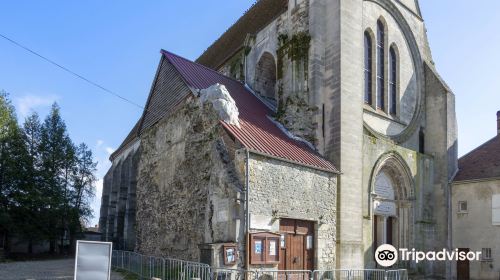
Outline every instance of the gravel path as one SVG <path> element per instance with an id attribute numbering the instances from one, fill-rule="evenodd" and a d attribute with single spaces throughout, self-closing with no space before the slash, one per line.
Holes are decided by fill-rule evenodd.
<path id="1" fill-rule="evenodd" d="M 5 280 L 20 280 L 18 279 L 27 280 L 66 280 L 73 279 L 74 273 L 74 259 L 63 259 L 61 260 L 33 261 L 21 262 L 0 263 L 0 279 Z M 112 280 L 123 280 L 123 277 L 118 272 L 112 272 L 111 277 Z"/>

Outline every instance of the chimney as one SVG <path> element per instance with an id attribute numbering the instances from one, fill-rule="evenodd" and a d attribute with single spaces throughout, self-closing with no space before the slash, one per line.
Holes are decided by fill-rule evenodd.
<path id="1" fill-rule="evenodd" d="M 500 111 L 497 111 L 497 134 L 500 135 Z"/>

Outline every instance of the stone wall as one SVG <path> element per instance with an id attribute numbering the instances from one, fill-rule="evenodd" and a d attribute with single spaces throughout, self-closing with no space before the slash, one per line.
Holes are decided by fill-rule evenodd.
<path id="1" fill-rule="evenodd" d="M 104 178 L 103 191 L 101 199 L 101 204 L 99 225 L 102 233 L 102 239 L 105 241 L 113 241 L 115 249 L 126 250 L 133 250 L 135 246 L 135 220 L 136 202 L 135 193 L 137 182 L 137 172 L 140 155 L 140 142 L 136 140 L 118 156 L 114 159 L 111 167 Z"/>
<path id="2" fill-rule="evenodd" d="M 200 106 L 194 98 L 189 98 L 183 105 L 166 119 L 162 120 L 141 135 L 141 148 L 142 152 L 140 161 L 137 194 L 137 251 L 147 255 L 165 256 L 196 261 L 200 259 L 199 244 L 237 241 L 237 225 L 241 215 L 237 202 L 238 193 L 242 187 L 222 139 L 224 132 L 219 124 L 217 113 L 208 105 Z"/>
<path id="3" fill-rule="evenodd" d="M 315 222 L 315 246 L 316 254 L 314 262 L 317 269 L 335 268 L 335 263 L 337 182 L 337 175 L 258 155 L 250 154 L 249 177 L 249 198 L 250 228 L 254 230 L 263 229 L 258 225 L 263 223 L 270 225 L 268 229 L 275 232 L 279 231 L 279 219 L 274 219 L 273 215 L 280 218 L 288 218 L 311 221 Z"/>

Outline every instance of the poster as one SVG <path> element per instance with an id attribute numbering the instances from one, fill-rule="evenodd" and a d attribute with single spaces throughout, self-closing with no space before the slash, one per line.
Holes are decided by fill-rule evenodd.
<path id="1" fill-rule="evenodd" d="M 226 251 L 226 262 L 227 264 L 234 263 L 235 261 L 235 249 L 233 248 L 227 248 Z"/>
<path id="2" fill-rule="evenodd" d="M 269 241 L 269 255 L 271 256 L 275 256 L 276 254 L 276 241 L 272 240 L 273 241 Z"/>
<path id="3" fill-rule="evenodd" d="M 262 240 L 256 240 L 255 243 L 255 254 L 261 254 L 262 252 Z"/>

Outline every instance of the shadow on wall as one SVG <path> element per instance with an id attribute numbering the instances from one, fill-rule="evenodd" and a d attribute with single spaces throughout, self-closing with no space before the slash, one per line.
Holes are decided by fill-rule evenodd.
<path id="1" fill-rule="evenodd" d="M 401 122 L 407 125 L 409 124 L 416 113 L 417 105 L 417 98 L 416 94 L 418 94 L 416 90 L 416 75 L 414 72 L 409 82 L 403 93 L 400 90 L 397 95 L 398 95 L 399 103 L 397 103 L 397 119 Z M 402 124 L 390 121 L 388 128 L 387 126 L 386 134 L 390 136 L 394 136 L 402 132 L 401 125 Z M 386 106 L 390 106 L 390 97 L 386 102 Z M 424 96 L 421 97 L 421 103 L 424 98 Z"/>

